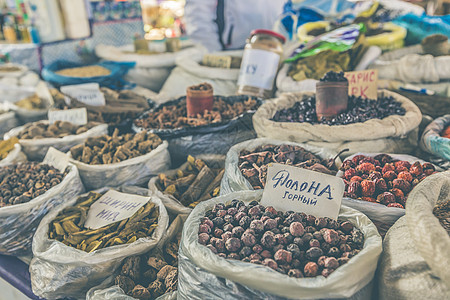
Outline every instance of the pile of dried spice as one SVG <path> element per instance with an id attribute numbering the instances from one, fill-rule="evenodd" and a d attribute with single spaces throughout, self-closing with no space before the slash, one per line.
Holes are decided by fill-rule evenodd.
<path id="1" fill-rule="evenodd" d="M 26 124 L 17 137 L 20 139 L 31 139 L 54 138 L 62 138 L 66 136 L 80 134 L 85 132 L 101 123 L 93 122 L 89 122 L 85 125 L 75 125 L 69 122 L 59 121 L 54 122 L 56 123 L 51 124 L 39 122 Z"/>
<path id="2" fill-rule="evenodd" d="M 154 203 L 149 202 L 143 206 L 131 217 L 94 230 L 84 228 L 90 206 L 103 195 L 95 192 L 90 192 L 87 196 L 83 196 L 79 198 L 74 206 L 68 207 L 62 210 L 58 215 L 49 225 L 48 238 L 55 239 L 67 245 L 89 253 L 99 249 L 105 248 L 116 245 L 120 245 L 133 242 L 140 238 L 151 237 L 158 224 L 159 212 L 158 208 Z"/>
<path id="3" fill-rule="evenodd" d="M 228 102 L 219 97 L 215 97 L 212 111 L 205 111 L 202 116 L 200 114 L 195 117 L 187 117 L 186 100 L 177 101 L 162 105 L 138 118 L 134 122 L 137 127 L 148 129 L 173 129 L 185 127 L 193 127 L 225 122 L 230 120 L 244 113 L 255 110 L 259 107 L 259 103 L 256 99 L 249 98 L 243 101 L 237 101 L 233 103 Z"/>
<path id="4" fill-rule="evenodd" d="M 162 140 L 157 135 L 143 131 L 143 132 L 135 134 L 127 134 L 119 136 L 119 130 L 116 128 L 112 136 L 106 135 L 88 138 L 85 143 L 71 148 L 70 151 L 73 159 L 92 165 L 107 164 L 116 163 L 147 154 L 162 144 Z"/>
<path id="5" fill-rule="evenodd" d="M 219 195 L 221 181 L 224 174 L 224 169 L 218 169 L 210 168 L 205 162 L 200 159 L 196 159 L 192 156 L 188 156 L 187 161 L 181 168 L 177 169 L 175 175 L 168 175 L 164 173 L 158 175 L 158 179 L 155 184 L 158 189 L 162 192 L 173 196 L 185 206 L 193 208 L 200 202 L 217 196 Z"/>
<path id="6" fill-rule="evenodd" d="M 450 200 L 447 200 L 436 205 L 433 210 L 433 214 L 438 218 L 440 223 L 444 228 L 450 236 Z"/>
<path id="7" fill-rule="evenodd" d="M 271 163 L 280 163 L 294 166 L 331 175 L 335 175 L 337 172 L 335 165 L 335 160 L 339 154 L 333 159 L 325 160 L 299 146 L 289 145 L 262 145 L 251 151 L 245 150 L 241 151 L 239 158 L 239 169 L 243 175 L 250 183 L 254 189 L 261 189 L 265 186 L 268 164 Z"/>

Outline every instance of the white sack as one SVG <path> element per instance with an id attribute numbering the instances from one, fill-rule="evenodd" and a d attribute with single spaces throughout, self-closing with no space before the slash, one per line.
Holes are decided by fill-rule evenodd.
<path id="1" fill-rule="evenodd" d="M 7 165 L 21 162 L 25 162 L 27 159 L 27 158 L 23 152 L 21 151 L 21 147 L 18 143 L 14 145 L 14 149 L 9 152 L 7 156 L 2 160 L 0 162 L 0 168 L 1 166 L 5 166 Z"/>

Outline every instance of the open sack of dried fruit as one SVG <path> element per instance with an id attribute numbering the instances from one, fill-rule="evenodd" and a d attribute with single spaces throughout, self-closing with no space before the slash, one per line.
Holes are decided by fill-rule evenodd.
<path id="1" fill-rule="evenodd" d="M 256 110 L 261 105 L 261 101 L 251 96 L 232 96 L 228 97 L 214 96 L 212 110 L 204 112 L 193 117 L 187 117 L 186 97 L 182 97 L 176 100 L 170 101 L 160 105 L 143 114 L 134 120 L 133 128 L 135 132 L 148 131 L 156 134 L 169 142 L 169 150 L 173 161 L 181 163 L 185 161 L 188 154 L 195 156 L 202 154 L 224 154 L 235 144 L 255 137 L 251 117 Z M 199 88 L 206 84 L 198 85 Z"/>
<path id="2" fill-rule="evenodd" d="M 17 138 L 10 138 L 12 139 L 2 140 L 0 142 L 0 166 L 5 166 L 9 164 L 17 163 L 26 161 L 28 159 L 27 158 L 23 152 L 21 151 L 22 149 Z"/>
<path id="3" fill-rule="evenodd" d="M 408 99 L 393 92 L 383 90 L 378 92 L 378 100 L 372 100 L 362 99 L 358 97 L 349 96 L 348 106 L 347 110 L 329 121 L 318 121 L 316 114 L 315 99 L 315 94 L 310 92 L 300 93 L 287 93 L 272 101 L 264 103 L 253 116 L 253 125 L 259 137 L 273 138 L 300 143 L 304 143 L 319 147 L 334 149 L 338 151 L 349 149 L 344 155 L 361 152 L 411 153 L 416 147 L 418 138 L 418 127 L 422 119 L 422 115 L 418 107 Z"/>
<path id="4" fill-rule="evenodd" d="M 103 59 L 118 62 L 135 62 L 136 66 L 129 70 L 125 78 L 131 82 L 150 89 L 153 91 L 158 92 L 166 81 L 175 65 L 176 58 L 180 56 L 188 56 L 188 57 L 207 52 L 207 51 L 202 45 L 195 45 L 190 41 L 181 40 L 180 43 L 180 50 L 173 52 L 169 52 L 163 43 L 158 43 L 147 41 L 147 45 L 143 45 L 142 49 L 136 49 L 136 43 L 141 42 L 136 40 L 135 45 L 131 44 L 118 47 L 100 44 L 95 47 L 96 55 Z M 160 45 L 163 47 L 158 47 Z"/>
<path id="5" fill-rule="evenodd" d="M 367 154 L 359 153 L 347 158 L 342 165 L 341 169 L 337 176 L 343 178 L 346 186 L 344 195 L 343 204 L 358 210 L 368 216 L 377 227 L 382 237 L 386 232 L 399 218 L 405 214 L 405 208 L 409 202 L 408 198 L 409 193 L 414 189 L 417 184 L 432 174 L 436 172 L 436 167 L 432 164 L 409 155 L 385 154 L 371 153 Z"/>
<path id="6" fill-rule="evenodd" d="M 50 147 L 53 147 L 58 150 L 66 152 L 72 147 L 84 142 L 88 137 L 95 137 L 107 134 L 108 126 L 109 125 L 96 122 L 89 122 L 84 125 L 76 125 L 69 122 L 56 121 L 55 123 L 51 124 L 47 121 L 39 121 L 37 122 L 29 123 L 23 126 L 18 127 L 11 130 L 5 134 L 5 139 L 14 138 L 18 139 L 23 151 L 30 160 L 42 161 Z"/>
<path id="7" fill-rule="evenodd" d="M 178 249 L 184 222 L 186 215 L 178 215 L 171 223 L 166 233 L 155 248 L 149 252 L 139 256 L 133 256 L 126 258 L 114 276 L 107 279 L 100 285 L 89 290 L 86 296 L 86 300 L 101 300 L 105 299 L 116 300 L 131 300 L 135 299 L 144 300 L 154 299 L 163 300 L 173 300 L 177 299 L 178 271 Z"/>
<path id="8" fill-rule="evenodd" d="M 176 66 L 164 84 L 158 96 L 158 100 L 171 99 L 184 95 L 188 86 L 199 84 L 203 82 L 207 82 L 213 86 L 214 90 L 217 95 L 230 96 L 235 95 L 237 90 L 237 82 L 239 75 L 240 62 L 243 54 L 242 50 L 215 52 L 210 54 L 198 53 L 194 55 L 187 56 L 185 55 L 177 57 L 176 61 Z M 219 65 L 219 61 L 211 61 L 215 57 L 221 60 Z M 228 59 L 228 66 L 224 67 L 227 63 Z"/>
<path id="9" fill-rule="evenodd" d="M 2 196 L 0 203 L 0 254 L 19 256 L 28 255 L 31 253 L 31 244 L 33 236 L 40 222 L 45 215 L 69 198 L 84 192 L 84 188 L 79 177 L 78 171 L 75 166 L 69 164 L 65 170 L 60 170 L 44 163 L 39 164 L 37 163 L 26 162 L 18 164 L 12 164 L 0 167 L 0 192 Z"/>
<path id="10" fill-rule="evenodd" d="M 224 195 L 236 191 L 260 189 L 264 188 L 266 180 L 267 168 L 269 163 L 279 163 L 292 165 L 323 173 L 332 175 L 336 174 L 342 163 L 336 152 L 325 148 L 318 148 L 313 146 L 264 138 L 259 138 L 237 144 L 231 148 L 227 155 L 225 163 L 225 173 L 221 185 L 220 195 Z"/>
<path id="11" fill-rule="evenodd" d="M 420 145 L 421 149 L 430 153 L 438 156 L 450 162 L 450 115 L 446 115 L 436 119 L 427 126 L 424 131 L 421 138 Z"/>
<path id="12" fill-rule="evenodd" d="M 55 299 L 63 297 L 72 297 L 78 299 L 85 299 L 86 292 L 91 288 L 101 283 L 118 269 L 122 261 L 128 257 L 142 254 L 154 248 L 163 236 L 167 229 L 169 218 L 161 200 L 156 197 L 148 197 L 148 190 L 131 186 L 124 186 L 112 192 L 116 195 L 112 197 L 101 197 L 106 193 L 111 193 L 111 188 L 104 188 L 71 199 L 59 208 L 52 211 L 43 219 L 38 228 L 33 243 L 33 259 L 30 264 L 30 270 L 32 289 L 36 295 L 49 299 Z M 122 205 L 127 205 L 134 214 L 128 217 L 118 210 L 112 210 L 115 204 L 111 201 L 118 202 L 116 208 Z M 99 215 L 105 212 L 114 214 L 108 218 L 105 214 Z M 97 218 L 91 219 L 90 209 Z M 121 214 L 115 216 L 114 211 Z M 135 206 L 139 203 L 144 206 Z M 114 222 L 116 216 L 119 220 Z M 132 203 L 130 198 L 134 199 Z"/>
<path id="13" fill-rule="evenodd" d="M 378 258 L 382 250 L 381 239 L 375 227 L 369 219 L 361 213 L 345 206 L 341 207 L 338 221 L 327 218 L 317 218 L 301 213 L 276 211 L 273 207 L 258 205 L 263 191 L 243 191 L 236 192 L 201 203 L 195 207 L 185 223 L 179 251 L 179 276 L 178 299 L 205 299 L 209 298 L 232 299 L 278 299 L 293 298 L 297 299 L 336 298 L 369 299 L 372 291 L 372 280 L 376 269 Z"/>
<path id="14" fill-rule="evenodd" d="M 378 276 L 379 286 L 379 299 L 450 299 L 450 271 L 448 267 L 450 263 L 450 170 L 446 172 L 432 175 L 419 184 L 410 194 L 405 216 L 399 219 L 388 232 L 383 243 L 383 253 L 381 257 Z"/>
<path id="15" fill-rule="evenodd" d="M 82 144 L 75 146 L 70 149 L 71 161 L 79 170 L 81 178 L 87 189 L 94 189 L 101 188 L 105 186 L 138 185 L 146 185 L 150 178 L 170 168 L 170 158 L 167 141 L 163 141 L 155 134 L 144 132 L 133 134 L 129 133 L 124 135 L 119 135 L 117 128 L 112 135 L 104 135 L 96 137 L 90 137 Z"/>
<path id="16" fill-rule="evenodd" d="M 158 175 L 150 180 L 148 186 L 151 194 L 154 194 L 161 199 L 168 211 L 175 214 L 189 214 L 196 205 L 202 201 L 208 200 L 219 195 L 221 182 L 224 174 L 224 165 L 225 157 L 221 155 L 201 155 L 196 158 L 188 156 L 187 161 L 177 169 L 167 171 Z"/>

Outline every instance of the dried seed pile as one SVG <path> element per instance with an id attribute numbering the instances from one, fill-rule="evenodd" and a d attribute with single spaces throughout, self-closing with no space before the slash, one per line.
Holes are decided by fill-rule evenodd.
<path id="1" fill-rule="evenodd" d="M 62 173 L 53 167 L 45 164 L 40 164 L 32 162 L 27 162 L 25 163 L 17 164 L 0 167 L 0 207 L 25 203 L 43 194 L 61 182 L 66 174 L 67 173 Z"/>
<path id="2" fill-rule="evenodd" d="M 60 138 L 71 135 L 75 135 L 83 133 L 87 131 L 100 123 L 94 122 L 89 122 L 85 125 L 75 125 L 69 122 L 57 121 L 53 124 L 47 124 L 38 122 L 36 123 L 30 123 L 26 125 L 21 132 L 16 136 L 20 139 L 31 139 L 54 138 Z"/>
<path id="3" fill-rule="evenodd" d="M 280 163 L 303 168 L 331 175 L 335 175 L 337 171 L 334 166 L 334 159 L 328 161 L 324 160 L 310 152 L 299 146 L 287 145 L 262 145 L 251 151 L 245 150 L 241 151 L 239 158 L 239 169 L 243 175 L 250 183 L 254 189 L 261 189 L 265 186 L 267 171 L 267 165 L 270 163 Z"/>
<path id="4" fill-rule="evenodd" d="M 219 195 L 221 181 L 224 174 L 224 169 L 215 169 L 211 168 L 203 161 L 190 156 L 189 155 L 187 160 L 188 164 L 184 167 L 177 170 L 175 175 L 170 176 L 163 173 L 159 175 L 156 184 L 157 188 L 164 193 L 172 195 L 174 197 L 187 207 L 195 207 L 200 202 L 215 197 Z"/>
<path id="5" fill-rule="evenodd" d="M 115 279 L 115 284 L 119 286 L 128 295 L 139 300 L 155 299 L 162 295 L 176 290 L 178 282 L 178 248 L 181 237 L 181 233 L 177 236 L 175 241 L 170 242 L 166 245 L 161 253 L 154 251 L 148 255 L 136 256 L 126 258 L 122 266 L 120 274 Z"/>
<path id="6" fill-rule="evenodd" d="M 442 202 L 435 206 L 433 210 L 433 214 L 438 218 L 440 223 L 444 228 L 450 236 L 450 199 L 446 201 Z"/>
<path id="7" fill-rule="evenodd" d="M 411 164 L 406 161 L 395 160 L 390 156 L 386 154 L 381 154 L 374 157 L 359 155 L 345 161 L 340 170 L 344 172 L 345 192 L 343 196 L 366 201 L 379 203 L 390 207 L 405 208 L 407 197 L 409 193 L 417 184 L 428 176 L 436 172 L 434 166 L 430 163 L 426 163 L 422 164 L 418 161 Z"/>
<path id="8" fill-rule="evenodd" d="M 0 143 L 0 160 L 1 160 L 5 159 L 10 152 L 14 149 L 16 143 L 17 144 L 19 142 L 17 138 L 15 137 L 13 137 L 7 140 L 1 140 Z"/>
<path id="9" fill-rule="evenodd" d="M 214 100 L 214 102 L 212 111 L 205 111 L 203 115 L 199 115 L 196 117 L 187 117 L 186 100 L 178 101 L 176 104 L 164 105 L 150 112 L 135 120 L 135 125 L 142 128 L 149 129 L 170 129 L 186 127 L 193 127 L 211 124 L 215 123 L 219 123 L 230 120 L 248 111 L 255 110 L 260 106 L 257 101 L 250 98 L 244 101 L 231 104 L 219 98 Z"/>
<path id="10" fill-rule="evenodd" d="M 84 228 L 90 206 L 103 195 L 92 191 L 86 196 L 80 197 L 74 206 L 63 209 L 53 221 L 49 225 L 48 238 L 55 239 L 67 245 L 89 253 L 96 250 L 122 244 L 131 243 L 140 238 L 150 237 L 158 225 L 159 210 L 154 203 L 149 202 L 138 210 L 134 215 L 127 219 L 117 222 L 111 224 L 95 230 Z"/>
<path id="11" fill-rule="evenodd" d="M 45 109 L 47 107 L 46 102 L 42 99 L 38 97 L 39 96 L 35 94 L 31 96 L 23 99 L 15 103 L 15 105 L 19 107 L 24 109 L 35 110 Z"/>
<path id="12" fill-rule="evenodd" d="M 63 69 L 56 72 L 55 73 L 62 76 L 73 77 L 89 77 L 106 76 L 111 74 L 110 70 L 104 67 L 96 65 L 92 66 L 89 66 L 70 68 Z"/>
<path id="13" fill-rule="evenodd" d="M 319 121 L 316 114 L 315 100 L 315 96 L 311 96 L 300 102 L 296 102 L 291 108 L 283 109 L 276 112 L 272 119 L 273 121 L 280 122 L 291 122 L 332 125 L 345 125 L 355 123 L 365 122 L 371 119 L 382 119 L 391 115 L 405 115 L 406 111 L 402 106 L 400 102 L 396 101 L 394 97 L 381 97 L 376 100 L 364 99 L 360 97 L 350 96 L 349 95 L 347 111 L 341 113 L 332 119 Z"/>
<path id="14" fill-rule="evenodd" d="M 143 132 L 135 134 L 118 135 L 118 129 L 116 128 L 112 136 L 106 135 L 88 138 L 84 144 L 81 144 L 71 148 L 70 151 L 73 159 L 92 165 L 107 164 L 116 163 L 147 154 L 157 147 L 162 144 L 162 140 L 157 135 L 143 131 Z"/>
<path id="15" fill-rule="evenodd" d="M 362 249 L 364 241 L 364 237 L 361 231 L 353 226 L 351 222 L 341 220 L 337 221 L 327 218 L 319 218 L 301 213 L 276 211 L 272 206 L 265 207 L 254 201 L 247 206 L 241 201 L 233 200 L 229 205 L 217 204 L 202 219 L 199 227 L 198 242 L 203 245 L 222 258 L 241 260 L 245 262 L 265 265 L 279 272 L 294 278 L 323 276 L 327 277 L 340 266 L 346 263 Z"/>

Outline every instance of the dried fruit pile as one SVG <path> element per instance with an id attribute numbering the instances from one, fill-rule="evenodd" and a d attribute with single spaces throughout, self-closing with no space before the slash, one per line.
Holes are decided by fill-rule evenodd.
<path id="1" fill-rule="evenodd" d="M 212 111 L 205 111 L 203 115 L 199 115 L 195 118 L 191 117 L 187 117 L 186 100 L 177 101 L 175 104 L 171 104 L 163 105 L 154 110 L 147 113 L 135 121 L 136 126 L 147 129 L 173 129 L 185 127 L 193 127 L 228 121 L 246 112 L 256 110 L 259 106 L 259 102 L 251 98 L 231 104 L 218 97 L 216 99 L 215 97 Z"/>
<path id="2" fill-rule="evenodd" d="M 287 145 L 262 145 L 251 151 L 245 150 L 241 151 L 239 158 L 239 169 L 243 175 L 250 183 L 254 189 L 261 189 L 265 186 L 267 171 L 267 165 L 270 163 L 280 163 L 304 168 L 310 170 L 332 175 L 336 174 L 334 163 L 336 158 L 326 161 L 310 152 L 299 146 Z"/>
<path id="3" fill-rule="evenodd" d="M 94 122 L 89 122 L 85 125 L 79 126 L 80 125 L 75 125 L 69 122 L 57 121 L 53 124 L 48 124 L 39 122 L 35 123 L 30 123 L 26 125 L 21 132 L 16 136 L 20 139 L 31 139 L 54 138 L 60 138 L 71 135 L 75 135 L 83 133 L 94 127 L 100 123 Z"/>
<path id="4" fill-rule="evenodd" d="M 323 276 L 327 277 L 340 266 L 359 253 L 364 243 L 364 237 L 361 231 L 353 226 L 352 222 L 344 221 L 336 221 L 329 218 L 319 218 L 301 213 L 276 211 L 272 206 L 265 207 L 254 201 L 247 206 L 241 201 L 234 200 L 228 205 L 218 204 L 201 219 L 201 223 L 199 227 L 198 242 L 212 251 L 222 258 L 235 259 L 267 266 L 281 273 L 297 278 Z"/>
<path id="5" fill-rule="evenodd" d="M 447 126 L 441 134 L 442 137 L 449 138 L 450 140 L 450 126 Z"/>
<path id="6" fill-rule="evenodd" d="M 53 167 L 45 164 L 41 164 L 30 162 L 25 163 L 10 165 L 0 168 L 0 207 L 19 204 L 28 202 L 34 198 L 42 195 L 53 187 L 61 183 L 66 173 L 63 174 Z"/>
<path id="7" fill-rule="evenodd" d="M 178 282 L 178 248 L 181 237 L 181 233 L 176 237 L 176 241 L 170 242 L 165 246 L 161 254 L 154 251 L 148 255 L 136 256 L 130 257 L 125 260 L 122 266 L 120 274 L 115 279 L 115 284 L 119 286 L 127 295 L 140 300 L 155 299 L 162 295 L 176 290 Z"/>
<path id="8" fill-rule="evenodd" d="M 433 214 L 438 218 L 440 223 L 444 228 L 450 236 L 450 200 L 446 200 L 448 201 L 442 202 L 435 206 L 433 210 Z"/>
<path id="9" fill-rule="evenodd" d="M 0 160 L 2 160 L 6 158 L 10 152 L 14 149 L 16 143 L 17 144 L 19 142 L 17 138 L 15 137 L 13 137 L 7 140 L 1 140 L 0 143 Z"/>
<path id="10" fill-rule="evenodd" d="M 38 97 L 39 96 L 35 94 L 31 96 L 30 96 L 19 101 L 14 104 L 23 109 L 36 110 L 45 109 L 47 106 L 46 101 Z"/>
<path id="11" fill-rule="evenodd" d="M 321 78 L 320 79 L 321 82 L 348 82 L 347 78 L 344 76 L 345 74 L 343 71 L 339 72 L 329 71 Z"/>
<path id="12" fill-rule="evenodd" d="M 175 175 L 170 176 L 163 173 L 159 174 L 156 183 L 157 188 L 164 193 L 171 195 L 181 202 L 184 206 L 194 208 L 199 202 L 218 196 L 219 193 L 221 181 L 224 174 L 224 169 L 212 169 L 203 161 L 190 156 L 187 159 L 188 164 L 177 170 Z"/>
<path id="13" fill-rule="evenodd" d="M 405 208 L 407 197 L 409 193 L 418 183 L 431 174 L 435 173 L 435 167 L 430 163 L 426 163 L 422 164 L 416 160 L 412 165 L 406 161 L 395 160 L 390 156 L 386 154 L 382 154 L 372 157 L 361 155 L 357 155 L 343 163 L 341 169 L 344 173 L 343 177 L 346 185 L 344 196 L 371 202 L 378 203 L 392 207 Z"/>
<path id="14" fill-rule="evenodd" d="M 132 134 L 118 135 L 118 129 L 116 128 L 112 136 L 106 135 L 98 137 L 89 137 L 84 144 L 81 144 L 71 148 L 70 151 L 73 159 L 92 165 L 116 163 L 147 154 L 161 144 L 162 144 L 162 140 L 157 135 L 143 131 L 142 133 Z"/>
<path id="15" fill-rule="evenodd" d="M 355 123 L 365 122 L 371 119 L 382 119 L 391 115 L 405 115 L 406 111 L 402 106 L 400 102 L 396 101 L 393 97 L 382 97 L 377 100 L 364 99 L 360 97 L 350 96 L 349 95 L 347 111 L 341 113 L 331 120 L 318 121 L 316 113 L 315 100 L 315 96 L 311 96 L 300 102 L 296 102 L 293 107 L 277 111 L 271 120 L 278 122 L 297 122 L 301 123 L 305 122 L 313 124 L 338 125 L 345 125 Z"/>
<path id="16" fill-rule="evenodd" d="M 79 197 L 74 206 L 68 207 L 62 210 L 58 215 L 49 225 L 48 238 L 55 239 L 67 245 L 89 253 L 99 249 L 133 242 L 140 238 L 151 237 L 158 224 L 159 210 L 154 203 L 149 202 L 141 208 L 131 217 L 94 230 L 84 228 L 90 206 L 103 195 L 91 191 L 87 196 Z"/>

